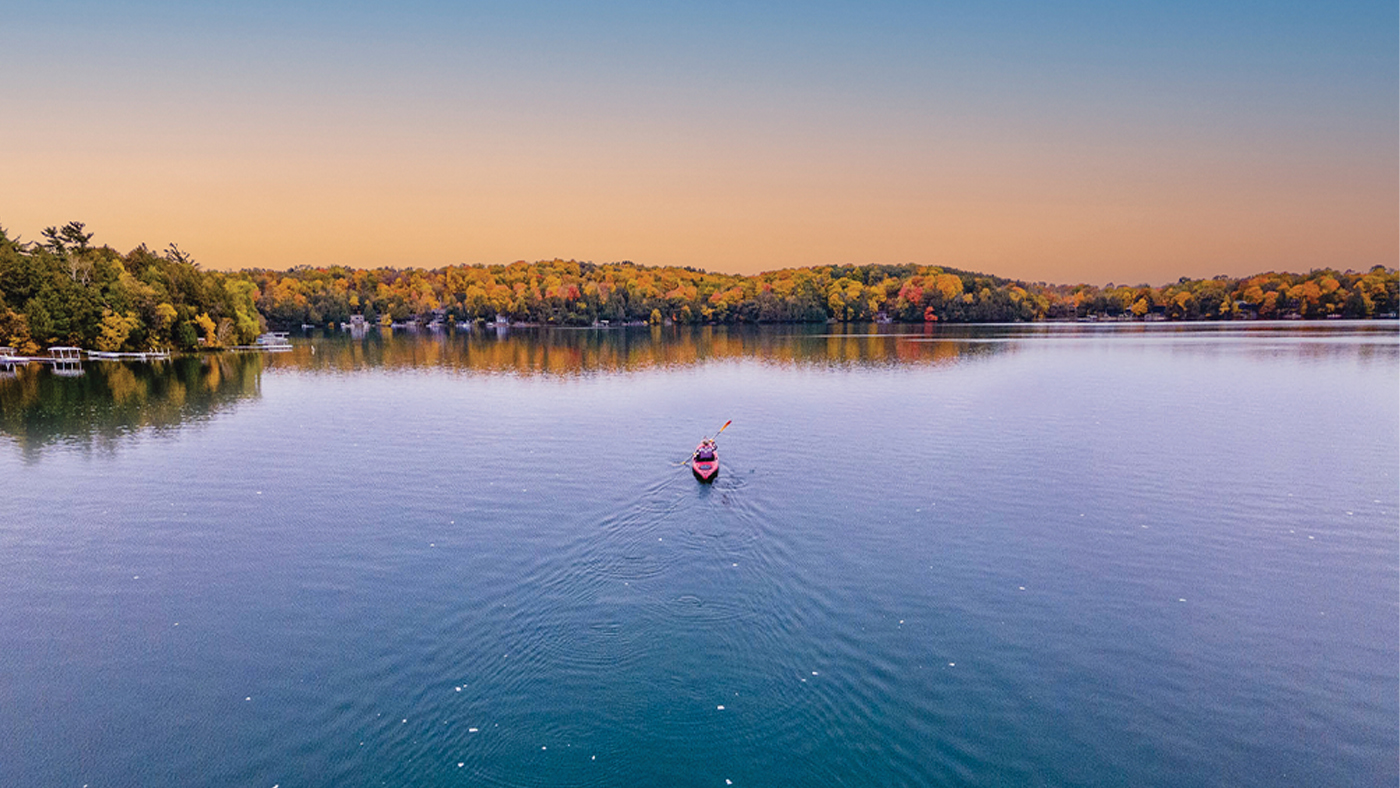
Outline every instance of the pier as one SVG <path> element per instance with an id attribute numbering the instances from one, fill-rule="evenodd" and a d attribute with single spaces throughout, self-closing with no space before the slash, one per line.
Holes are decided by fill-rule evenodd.
<path id="1" fill-rule="evenodd" d="M 144 361 L 170 359 L 170 351 L 124 352 L 96 351 L 86 351 L 87 358 L 94 360 L 135 360 Z"/>
<path id="2" fill-rule="evenodd" d="M 0 347 L 0 372 L 14 373 L 18 366 L 31 363 L 48 364 L 56 374 L 67 376 L 75 376 L 83 374 L 82 361 L 87 360 L 91 361 L 106 360 L 127 360 L 148 361 L 169 359 L 171 355 L 169 351 L 119 352 L 86 350 L 72 346 L 55 346 L 49 348 L 49 356 L 31 356 L 18 354 L 13 347 Z"/>
<path id="3" fill-rule="evenodd" d="M 50 356 L 22 356 L 15 353 L 13 348 L 0 346 L 0 371 L 14 372 L 16 367 L 21 364 L 34 363 L 49 364 L 56 375 L 67 376 L 78 376 L 83 374 L 81 348 L 65 346 L 49 347 Z"/>

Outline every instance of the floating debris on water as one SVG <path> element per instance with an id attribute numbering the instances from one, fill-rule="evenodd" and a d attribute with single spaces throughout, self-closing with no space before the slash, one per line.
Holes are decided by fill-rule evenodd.
<path id="1" fill-rule="evenodd" d="M 725 710 L 725 706 L 723 705 L 718 705 L 717 708 L 717 710 Z"/>
<path id="2" fill-rule="evenodd" d="M 474 733 L 478 732 L 479 728 L 472 727 L 468 729 L 469 734 L 470 733 Z"/>

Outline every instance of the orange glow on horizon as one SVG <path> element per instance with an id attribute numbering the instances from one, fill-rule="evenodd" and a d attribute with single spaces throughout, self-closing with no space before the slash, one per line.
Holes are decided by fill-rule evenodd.
<path id="1" fill-rule="evenodd" d="M 167 139 L 112 136 L 100 150 L 72 156 L 73 140 L 45 140 L 36 132 L 26 143 L 33 153 L 8 166 L 7 180 L 23 187 L 0 199 L 0 220 L 10 233 L 33 239 L 42 227 L 83 220 L 99 241 L 124 251 L 142 242 L 158 249 L 175 241 L 209 269 L 295 266 L 420 267 L 560 258 L 694 267 L 741 274 L 806 265 L 885 263 L 944 265 L 1033 281 L 1160 284 L 1184 276 L 1394 265 L 1400 253 L 1400 199 L 1390 169 L 1362 161 L 1305 161 L 1283 170 L 1268 161 L 1233 160 L 1214 151 L 1169 150 L 1154 158 L 1129 151 L 1075 155 L 965 142 L 946 152 L 906 140 L 886 152 L 843 148 L 838 140 L 809 140 L 782 150 L 771 140 L 706 152 L 692 161 L 673 145 L 639 137 L 632 145 L 559 137 L 518 141 L 487 137 L 420 144 L 392 136 L 319 147 L 315 138 L 228 139 L 222 150 L 173 149 Z"/>

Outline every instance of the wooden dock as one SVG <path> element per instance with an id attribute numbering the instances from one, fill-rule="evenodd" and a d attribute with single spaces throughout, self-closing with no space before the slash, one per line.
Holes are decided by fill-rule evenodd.
<path id="1" fill-rule="evenodd" d="M 55 374 L 63 376 L 78 376 L 84 374 L 82 366 L 82 349 L 76 347 L 56 346 L 49 348 L 50 356 L 22 356 L 15 354 L 13 348 L 6 347 L 0 348 L 0 369 L 11 372 L 20 364 L 34 363 L 49 364 Z"/>
<path id="2" fill-rule="evenodd" d="M 91 351 L 69 346 L 49 347 L 49 356 L 29 356 L 17 354 L 12 347 L 0 347 L 0 371 L 14 372 L 17 366 L 31 363 L 48 364 L 57 375 L 74 376 L 83 374 L 82 364 L 84 360 L 92 361 L 105 360 L 129 360 L 148 361 L 170 359 L 170 351 L 125 352 Z"/>
<path id="3" fill-rule="evenodd" d="M 91 360 L 134 360 L 145 361 L 169 359 L 172 355 L 167 351 L 127 352 L 93 351 L 86 351 L 87 358 Z"/>

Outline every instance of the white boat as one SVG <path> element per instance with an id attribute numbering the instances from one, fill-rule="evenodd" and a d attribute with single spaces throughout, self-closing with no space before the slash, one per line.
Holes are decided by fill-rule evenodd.
<path id="1" fill-rule="evenodd" d="M 256 340 L 256 348 L 269 351 L 283 351 L 292 349 L 288 332 L 269 332 L 259 336 Z"/>

